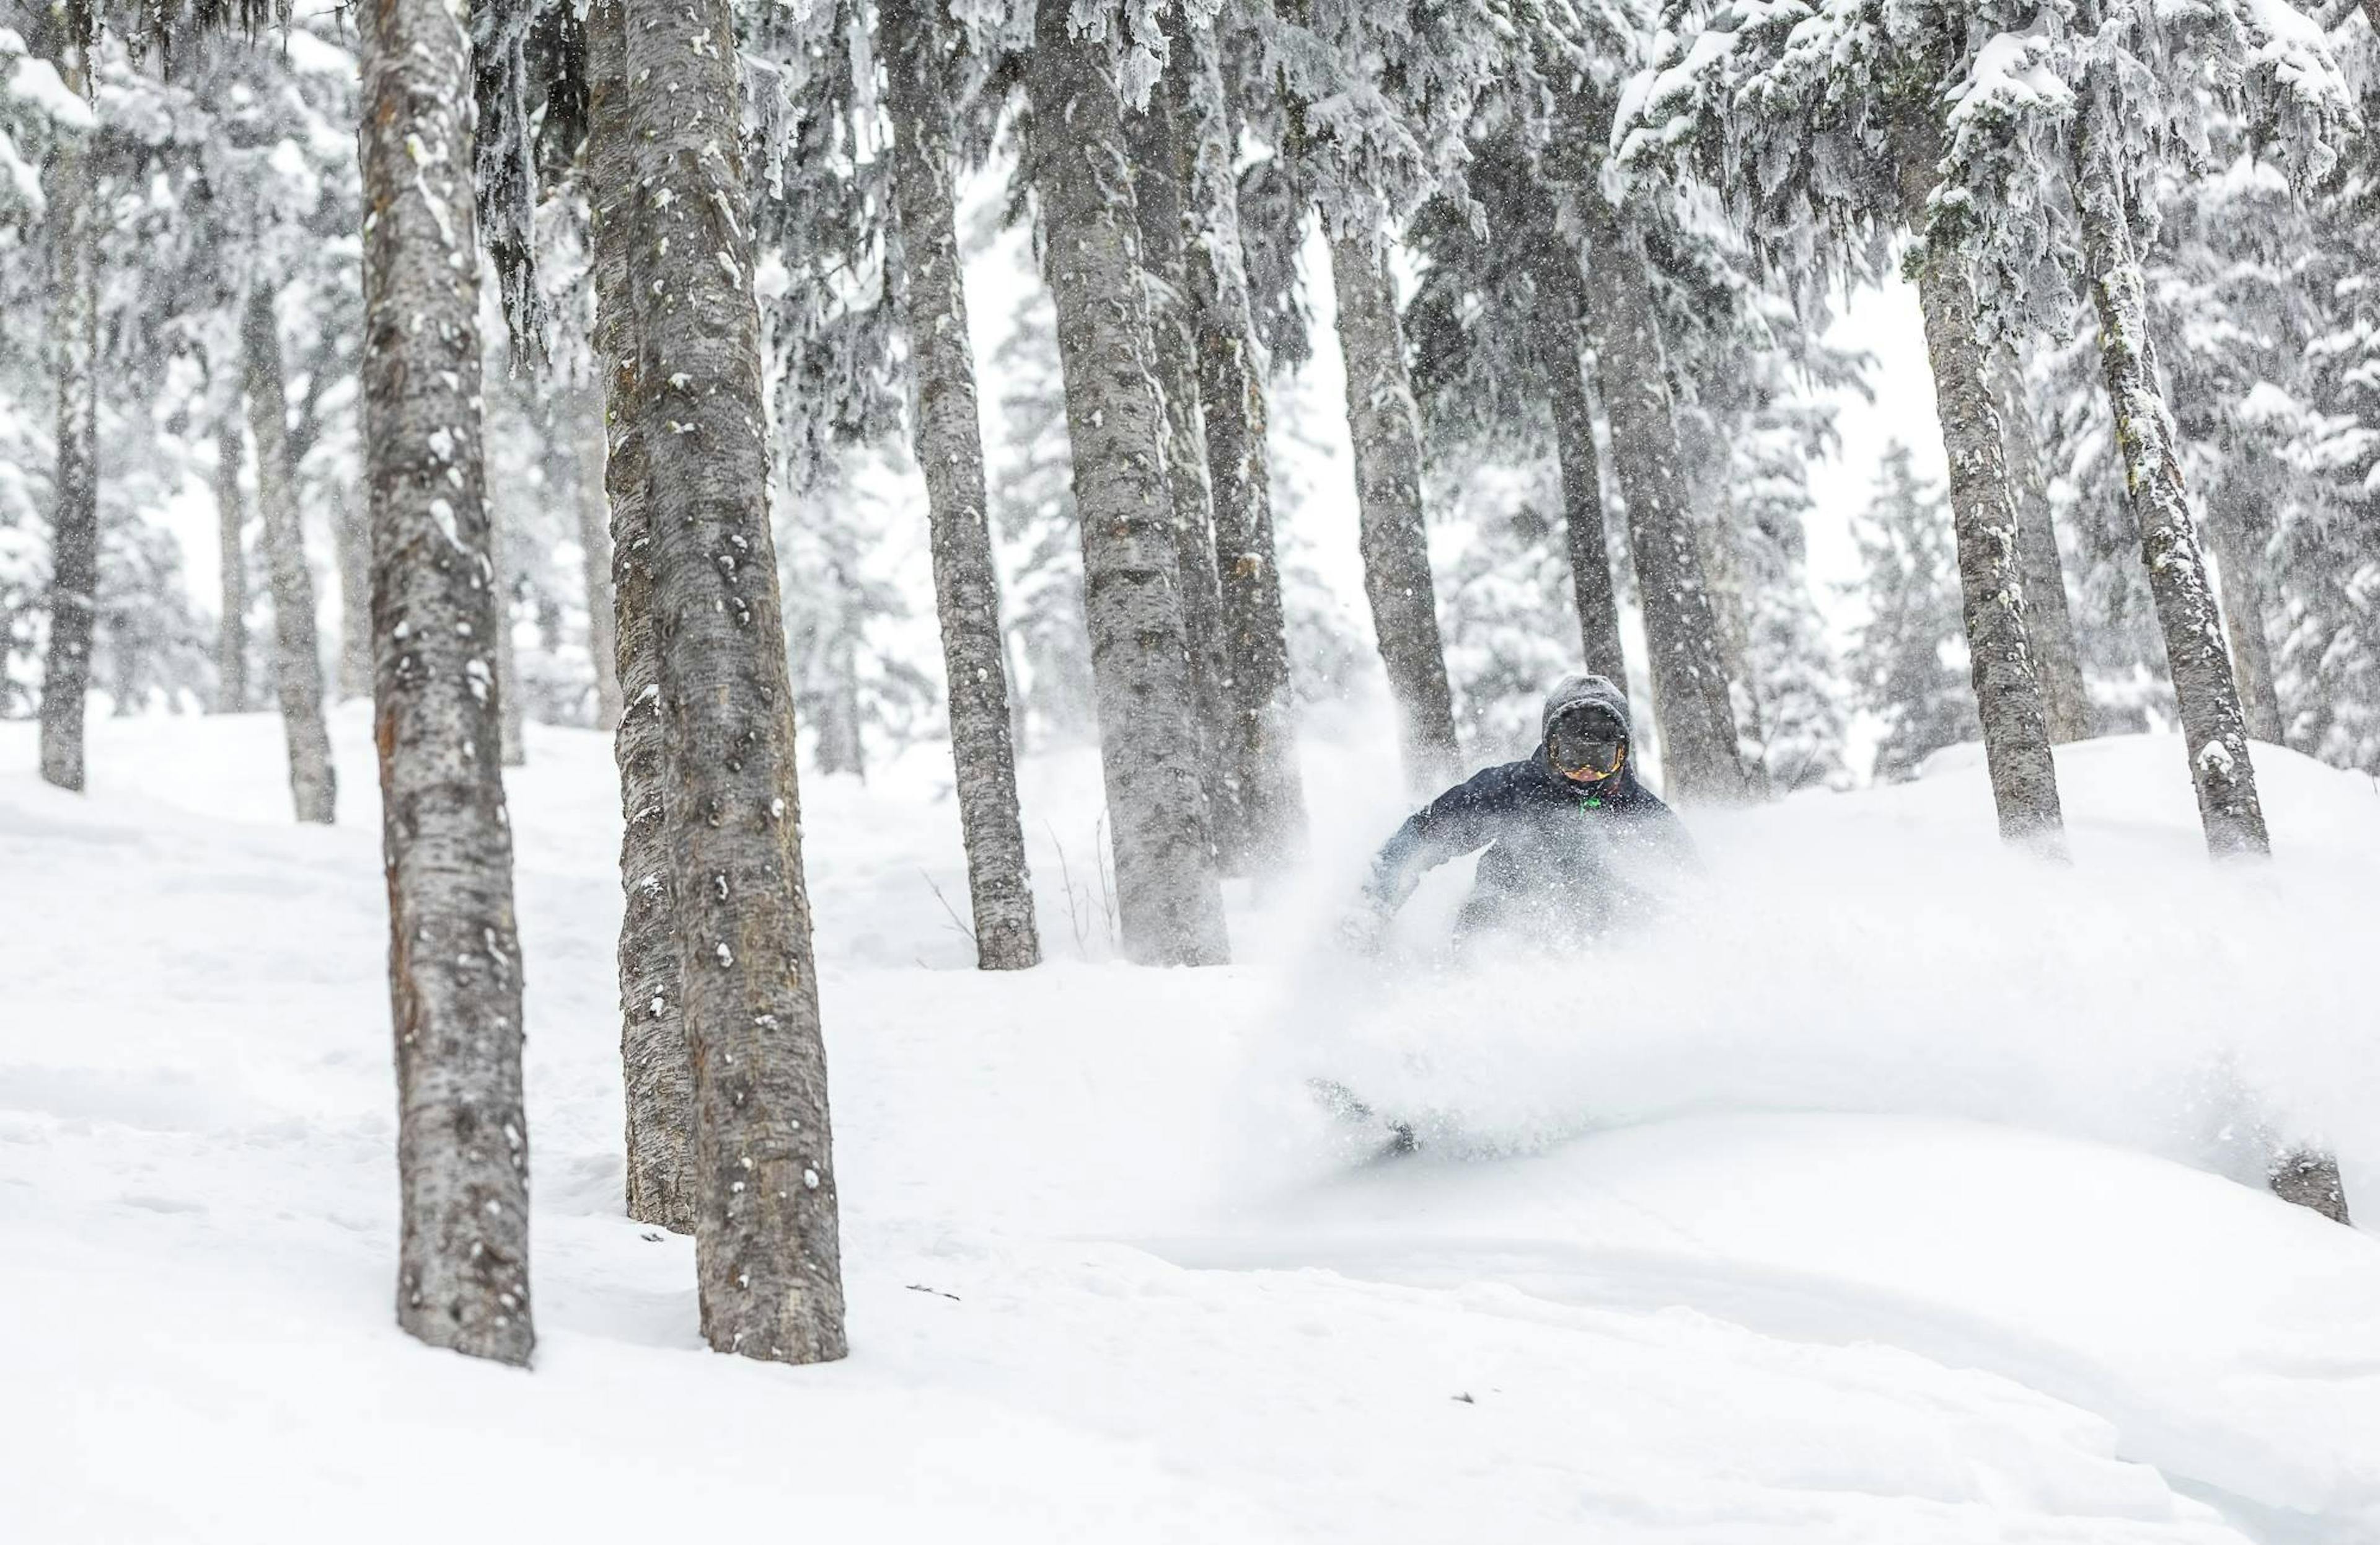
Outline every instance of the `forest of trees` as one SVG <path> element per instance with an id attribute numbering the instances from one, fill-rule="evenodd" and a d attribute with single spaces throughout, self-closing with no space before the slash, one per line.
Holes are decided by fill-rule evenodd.
<path id="1" fill-rule="evenodd" d="M 382 799 L 405 1202 L 399 1319 L 422 1340 L 516 1363 L 531 1355 L 518 955 L 503 766 L 528 754 L 523 720 L 616 730 L 625 916 L 618 949 L 631 1215 L 696 1237 L 703 1332 L 717 1350 L 803 1362 L 844 1355 L 836 1186 L 795 768 L 858 776 L 905 741 L 948 739 L 980 966 L 1027 969 L 1042 957 L 1016 795 L 1019 751 L 1056 741 L 1097 744 L 1122 953 L 1149 966 L 1226 963 L 1225 879 L 1273 880 L 1305 851 L 1300 710 L 1374 651 L 1409 787 L 1424 792 L 1534 736 L 1535 694 L 1581 664 L 1634 685 L 1673 799 L 1728 805 L 1912 771 L 1931 750 L 1980 738 L 2003 836 L 2051 858 L 2065 848 L 2054 744 L 2148 727 L 2177 729 L 2211 854 L 2268 850 L 2252 740 L 2380 774 L 2380 0 L 1978 0 L 1218 3 L 518 0 L 325 2 L 8 0 L 0 48 L 0 714 L 38 719 L 41 775 L 82 789 L 87 712 L 279 711 L 296 820 L 339 819 L 329 714 L 370 700 Z M 1899 272 L 1920 300 L 1949 481 L 1936 490 L 1900 447 L 1855 528 L 1866 578 L 1840 596 L 1808 574 L 1812 475 L 1875 363 L 1827 341 L 1844 298 Z M 1346 511 L 1372 636 L 1318 598 L 1301 524 Z M 995 354 L 977 359 L 967 276 L 1025 253 Z M 1343 414 L 1346 489 L 1314 492 L 1280 464 Z M 1334 319 L 1344 399 L 1309 390 L 1322 302 Z M 2337 1177 L 2302 1154 L 2276 1183 L 2335 1212 Z M 209 509 L 213 554 L 183 552 L 173 520 Z M 903 648 L 931 618 L 941 659 Z"/>

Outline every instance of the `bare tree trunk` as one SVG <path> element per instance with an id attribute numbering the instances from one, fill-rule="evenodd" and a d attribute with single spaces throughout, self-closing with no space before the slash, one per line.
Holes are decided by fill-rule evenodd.
<path id="1" fill-rule="evenodd" d="M 1218 574 L 1206 425 L 1201 407 L 1197 355 L 1185 262 L 1184 146 L 1167 91 L 1153 91 L 1145 112 L 1127 115 L 1126 128 L 1135 172 L 1134 183 L 1143 264 L 1153 281 L 1148 287 L 1153 358 L 1165 416 L 1167 474 L 1186 639 L 1199 724 L 1202 779 L 1207 794 L 1210 832 L 1221 864 L 1231 872 L 1246 872 L 1252 857 L 1240 798 L 1241 762 L 1248 743 L 1232 692 L 1222 589 Z"/>
<path id="2" fill-rule="evenodd" d="M 847 627 L 837 631 L 827 663 L 834 688 L 834 721 L 843 742 L 836 752 L 843 768 L 864 784 L 867 772 L 862 708 L 856 663 L 856 636 Z"/>
<path id="3" fill-rule="evenodd" d="M 2063 820 L 2042 693 L 2025 631 L 2016 510 L 2010 488 L 2005 446 L 1984 346 L 1978 337 L 1973 276 L 1964 255 L 1954 249 L 1925 253 L 1916 277 L 1945 446 L 1972 675 L 2002 839 L 2058 857 L 2065 853 Z M 1904 220 L 1912 231 L 1923 233 L 1937 170 L 1938 127 L 1914 119 L 1900 150 Z"/>
<path id="4" fill-rule="evenodd" d="M 729 0 L 693 0 L 683 7 L 639 7 L 625 37 L 625 125 L 634 194 L 621 213 L 628 222 L 627 293 L 635 298 L 634 376 L 618 376 L 614 409 L 642 431 L 652 589 L 650 606 L 667 779 L 666 825 L 693 1094 L 697 1259 L 703 1333 L 713 1349 L 767 1360 L 824 1362 L 847 1354 L 826 1067 L 800 848 L 795 727 L 768 493 L 768 450 L 733 7 Z"/>
<path id="5" fill-rule="evenodd" d="M 845 546 L 831 545 L 820 591 L 809 599 L 809 616 L 790 620 L 786 646 L 795 685 L 795 710 L 806 716 L 817 771 L 826 776 L 848 774 L 865 783 L 866 768 L 856 664 L 856 632 L 847 586 L 852 554 Z"/>
<path id="6" fill-rule="evenodd" d="M 495 566 L 495 600 L 497 617 L 494 639 L 500 712 L 501 762 L 505 767 L 526 765 L 525 717 L 512 611 L 515 593 L 516 575 L 508 560 L 509 539 L 504 529 L 502 518 L 492 512 L 492 545 Z"/>
<path id="7" fill-rule="evenodd" d="M 247 642 L 248 572 L 244 541 L 245 509 L 238 480 L 245 441 L 236 408 L 229 408 L 216 426 L 217 465 L 213 485 L 218 513 L 221 609 L 216 652 L 218 678 L 215 712 L 228 713 L 244 712 L 248 702 Z"/>
<path id="8" fill-rule="evenodd" d="M 86 146 L 69 138 L 52 153 L 45 191 L 49 213 L 52 312 L 48 327 L 59 402 L 48 603 L 49 630 L 40 715 L 39 755 L 42 778 L 57 787 L 79 792 L 84 787 L 84 727 L 98 578 L 96 365 L 98 289 L 94 174 Z M 80 45 L 69 45 L 59 64 L 66 86 L 79 95 L 88 94 L 87 60 Z"/>
<path id="9" fill-rule="evenodd" d="M 1698 556 L 1709 595 L 1720 663 L 1729 685 L 1730 719 L 1748 795 L 1760 800 L 1769 797 L 1767 741 L 1751 663 L 1749 605 L 1745 591 L 1740 529 L 1730 484 L 1730 451 L 1720 443 L 1718 424 L 1707 412 L 1691 407 L 1673 413 Z"/>
<path id="10" fill-rule="evenodd" d="M 1617 601 L 1605 526 L 1604 502 L 1593 432 L 1593 412 L 1585 389 L 1580 350 L 1578 285 L 1574 274 L 1556 277 L 1548 298 L 1560 309 L 1553 323 L 1546 328 L 1543 362 L 1554 429 L 1570 560 L 1585 668 L 1625 687 L 1627 678 Z M 1561 262 L 1575 268 L 1565 246 Z"/>
<path id="11" fill-rule="evenodd" d="M 285 383 L 273 293 L 260 283 L 248 297 L 242 330 L 250 432 L 257 449 L 259 499 L 275 621 L 274 675 L 284 724 L 295 811 L 299 821 L 330 824 L 334 821 L 335 775 L 325 722 L 315 595 L 304 549 L 294 461 L 288 443 Z"/>
<path id="12" fill-rule="evenodd" d="M 2222 609 L 2232 662 L 2239 684 L 2246 729 L 2252 739 L 2277 745 L 2283 743 L 2283 730 L 2268 636 L 2269 605 L 2262 564 L 2261 523 L 2237 493 L 2218 486 L 2207 500 L 2207 521 L 2216 550 Z M 2232 446 L 2235 456 L 2244 453 L 2244 447 Z"/>
<path id="13" fill-rule="evenodd" d="M 1738 755 L 1733 714 L 1713 604 L 1695 543 L 1667 371 L 1645 261 L 1626 235 L 1619 212 L 1591 189 L 1577 201 L 1591 268 L 1605 305 L 1586 311 L 1610 425 L 1614 468 L 1626 506 L 1648 645 L 1668 792 L 1684 802 L 1740 803 L 1750 794 Z"/>
<path id="14" fill-rule="evenodd" d="M 1419 424 L 1385 254 L 1358 236 L 1335 238 L 1330 246 L 1339 335 L 1344 359 L 1348 418 L 1354 456 L 1361 550 L 1366 595 L 1399 722 L 1402 759 L 1407 788 L 1417 795 L 1440 790 L 1462 773 L 1429 559 L 1422 496 Z"/>
<path id="15" fill-rule="evenodd" d="M 2133 249 L 2113 147 L 2102 142 L 2104 103 L 2088 107 L 2076 150 L 2084 268 L 2100 323 L 2098 338 L 2131 506 L 2142 534 L 2143 555 L 2167 653 L 2207 845 L 2214 855 L 2270 852 L 2248 746 L 2245 720 L 2190 512 L 2168 408 L 2155 376 L 2146 321 L 2144 278 Z"/>
<path id="16" fill-rule="evenodd" d="M 879 11 L 880 51 L 888 65 L 888 105 L 894 122 L 893 176 L 904 256 L 908 333 L 916 390 L 913 422 L 916 454 L 927 483 L 938 614 L 944 651 L 951 734 L 978 967 L 1018 970 L 1039 964 L 1040 949 L 1022 834 L 996 570 L 989 529 L 978 409 L 953 205 L 952 133 L 947 87 L 950 54 L 938 0 L 881 0 Z"/>
<path id="17" fill-rule="evenodd" d="M 1236 824 L 1226 826 L 1225 837 L 1243 844 L 1249 866 L 1264 871 L 1291 865 L 1305 852 L 1307 824 L 1296 746 L 1294 701 L 1271 500 L 1265 359 L 1254 330 L 1238 222 L 1236 161 L 1216 40 L 1210 25 L 1169 9 L 1164 19 L 1170 44 L 1182 52 L 1161 83 L 1175 140 L 1184 237 L 1182 270 L 1194 336 L 1222 620 L 1226 691 L 1236 722 L 1227 749 L 1233 762 Z"/>
<path id="18" fill-rule="evenodd" d="M 335 559 L 339 567 L 342 611 L 336 683 L 338 701 L 370 696 L 372 669 L 370 615 L 370 535 L 358 517 L 342 482 L 334 481 L 328 490 L 329 517 L 335 540 Z"/>
<path id="19" fill-rule="evenodd" d="M 1054 301 L 1085 572 L 1085 587 L 1123 943 L 1127 956 L 1142 964 L 1220 965 L 1230 951 L 1197 766 L 1196 719 L 1164 477 L 1162 412 L 1151 370 L 1151 347 L 1112 37 L 1079 38 L 1072 29 L 1070 0 L 1038 0 L 1029 87 L 1041 134 L 1032 150 Z M 1251 832 L 1261 842 L 1278 811 L 1244 778 Z"/>
<path id="20" fill-rule="evenodd" d="M 2070 743 L 2090 737 L 2090 704 L 2080 661 L 2080 649 L 2064 581 L 2041 449 L 2022 374 L 2012 351 L 2003 348 L 1997 359 L 1997 390 L 2002 420 L 2003 445 L 2014 504 L 2018 564 L 2024 598 L 2024 629 L 2036 671 L 2048 736 L 2054 744 Z"/>
<path id="21" fill-rule="evenodd" d="M 556 427 L 566 439 L 565 449 L 577 461 L 571 483 L 583 557 L 584 601 L 588 614 L 588 644 L 595 678 L 596 728 L 605 732 L 616 731 L 623 717 L 623 697 L 618 670 L 618 638 L 612 577 L 613 557 L 604 488 L 604 447 L 598 411 L 597 433 L 590 435 L 575 417 Z"/>
<path id="22" fill-rule="evenodd" d="M 1749 615 L 1736 517 L 1721 472 L 1705 497 L 1704 507 L 1711 511 L 1710 518 L 1696 520 L 1697 546 L 1712 591 L 1722 661 L 1730 685 L 1730 721 L 1736 727 L 1738 761 L 1742 769 L 1747 793 L 1758 800 L 1770 797 L 1767 737 L 1751 661 Z"/>
<path id="23" fill-rule="evenodd" d="M 650 464 L 636 408 L 639 366 L 628 253 L 635 239 L 636 170 L 625 46 L 625 0 L 594 0 L 587 26 L 589 107 L 586 159 L 593 237 L 592 280 L 597 298 L 595 342 L 607 392 L 605 483 L 610 502 L 617 672 L 624 706 L 615 739 L 624 821 L 620 860 L 625 909 L 617 955 L 625 1101 L 626 1211 L 631 1218 L 690 1235 L 695 1229 L 692 1084 L 675 928 L 674 884 L 668 858 L 663 714 L 653 639 Z"/>
<path id="24" fill-rule="evenodd" d="M 365 203 L 362 418 L 372 541 L 375 733 L 382 788 L 400 1119 L 398 1150 L 403 1221 L 398 1323 L 424 1342 L 480 1356 L 526 1364 L 534 1346 L 528 1277 L 528 1148 L 521 1080 L 521 978 L 512 886 L 511 839 L 501 777 L 492 755 L 499 734 L 489 641 L 495 624 L 480 441 L 481 357 L 472 196 L 468 63 L 462 32 L 441 0 L 374 0 L 364 9 L 360 158 Z"/>

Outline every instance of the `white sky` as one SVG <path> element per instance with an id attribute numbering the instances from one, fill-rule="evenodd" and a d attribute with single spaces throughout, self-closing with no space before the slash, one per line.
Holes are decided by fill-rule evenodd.
<path id="1" fill-rule="evenodd" d="M 1820 611 L 1840 629 L 1842 608 L 1834 599 L 1834 587 L 1858 579 L 1861 566 L 1849 526 L 1853 516 L 1864 507 L 1887 446 L 1897 438 L 1911 448 L 1916 471 L 1940 484 L 1948 477 L 1921 315 L 1913 288 L 1896 275 L 1884 288 L 1859 292 L 1828 335 L 1830 343 L 1867 350 L 1875 357 L 1872 402 L 1852 393 L 1840 394 L 1841 444 L 1838 456 L 1812 467 L 1811 482 L 1816 506 L 1808 521 L 1809 577 Z"/>

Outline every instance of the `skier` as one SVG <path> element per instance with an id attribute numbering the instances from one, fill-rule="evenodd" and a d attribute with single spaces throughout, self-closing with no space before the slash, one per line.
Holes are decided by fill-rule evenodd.
<path id="1" fill-rule="evenodd" d="M 1577 674 L 1560 682 L 1544 703 L 1541 745 L 1525 760 L 1486 769 L 1432 801 L 1404 822 L 1378 853 L 1362 895 L 1342 924 L 1342 939 L 1356 953 L 1376 953 L 1391 919 L 1430 869 L 1483 847 L 1472 892 L 1455 928 L 1459 945 L 1489 932 L 1512 933 L 1557 948 L 1592 941 L 1645 905 L 1645 882 L 1692 863 L 1693 845 L 1677 816 L 1634 776 L 1626 695 L 1606 677 Z"/>

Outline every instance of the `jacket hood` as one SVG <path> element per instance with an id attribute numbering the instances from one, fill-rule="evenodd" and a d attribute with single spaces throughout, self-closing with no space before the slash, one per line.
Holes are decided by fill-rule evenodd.
<path id="1" fill-rule="evenodd" d="M 1567 676 L 1554 687 L 1546 700 L 1541 718 L 1541 746 L 1556 720 L 1567 712 L 1582 706 L 1592 706 L 1610 714 L 1620 724 L 1624 736 L 1633 740 L 1633 727 L 1626 693 L 1608 678 L 1598 675 L 1578 674 Z"/>

